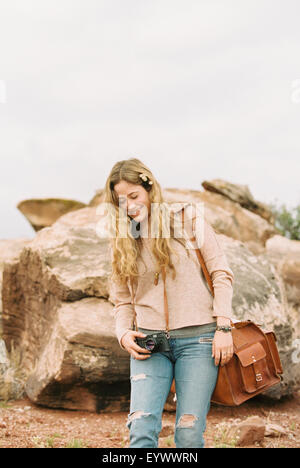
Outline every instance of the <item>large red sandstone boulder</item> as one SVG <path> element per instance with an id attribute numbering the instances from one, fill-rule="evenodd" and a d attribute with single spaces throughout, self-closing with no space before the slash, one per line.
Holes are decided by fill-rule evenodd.
<path id="1" fill-rule="evenodd" d="M 18 366 L 24 373 L 24 390 L 32 401 L 46 406 L 95 411 L 113 411 L 128 410 L 130 393 L 129 354 L 120 348 L 114 333 L 113 304 L 110 297 L 109 276 L 111 267 L 107 239 L 99 237 L 97 229 L 101 216 L 97 206 L 79 209 L 62 216 L 50 227 L 40 230 L 34 239 L 22 249 L 19 255 L 5 262 L 3 273 L 3 338 L 9 354 L 13 349 L 19 352 Z M 283 382 L 266 394 L 275 398 L 292 393 L 299 380 L 299 366 L 292 360 L 294 333 L 294 326 L 285 297 L 285 283 L 264 249 L 256 256 L 241 239 L 233 239 L 224 233 L 218 237 L 223 246 L 235 275 L 233 306 L 234 317 L 238 320 L 251 319 L 267 328 L 273 328 L 277 335 L 279 349 L 285 371 Z M 211 203 L 208 210 L 213 220 L 216 207 Z M 233 214 L 222 208 L 226 220 Z M 240 205 L 228 199 L 231 208 Z M 170 199 L 166 201 L 182 201 L 182 194 L 175 200 Z M 173 405 L 168 397 L 168 410 Z M 259 216 L 251 212 L 250 218 Z"/>

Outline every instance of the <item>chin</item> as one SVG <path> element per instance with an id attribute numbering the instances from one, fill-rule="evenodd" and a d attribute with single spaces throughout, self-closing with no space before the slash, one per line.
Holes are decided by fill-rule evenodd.
<path id="1" fill-rule="evenodd" d="M 140 215 L 137 216 L 132 218 L 136 223 L 139 223 L 143 221 L 145 217 L 146 216 L 144 216 L 140 214 Z"/>

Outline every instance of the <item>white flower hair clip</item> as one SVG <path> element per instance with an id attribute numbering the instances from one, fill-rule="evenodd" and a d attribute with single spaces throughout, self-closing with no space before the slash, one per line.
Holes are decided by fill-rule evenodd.
<path id="1" fill-rule="evenodd" d="M 152 185 L 153 184 L 153 180 L 152 182 L 149 177 L 144 173 L 140 173 L 139 176 L 144 182 L 148 182 L 149 185 Z"/>

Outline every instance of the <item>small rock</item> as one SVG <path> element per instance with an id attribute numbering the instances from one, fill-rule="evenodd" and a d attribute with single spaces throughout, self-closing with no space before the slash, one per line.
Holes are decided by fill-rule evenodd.
<path id="1" fill-rule="evenodd" d="M 169 392 L 169 394 L 166 400 L 164 407 L 164 411 L 171 412 L 177 411 L 176 410 L 176 402 L 174 400 L 174 394 L 171 392 Z"/>
<path id="2" fill-rule="evenodd" d="M 166 437 L 174 434 L 174 428 L 173 426 L 169 424 L 164 424 L 160 433 L 159 437 Z"/>
<path id="3" fill-rule="evenodd" d="M 286 435 L 288 431 L 281 426 L 276 424 L 270 423 L 269 422 L 266 426 L 265 435 L 267 437 L 278 437 L 281 435 Z"/>
<path id="4" fill-rule="evenodd" d="M 261 418 L 257 416 L 252 416 L 254 417 L 249 417 L 245 420 L 232 427 L 229 431 L 227 437 L 232 440 L 236 440 L 236 445 L 241 446 L 245 446 L 252 445 L 256 442 L 260 442 L 264 439 L 265 431 L 265 422 Z"/>
<path id="5" fill-rule="evenodd" d="M 0 428 L 6 428 L 7 427 L 6 422 L 2 419 L 0 419 Z"/>

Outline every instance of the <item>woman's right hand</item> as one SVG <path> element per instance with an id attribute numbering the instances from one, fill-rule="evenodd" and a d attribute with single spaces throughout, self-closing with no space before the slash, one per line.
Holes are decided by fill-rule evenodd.
<path id="1" fill-rule="evenodd" d="M 135 341 L 135 337 L 145 338 L 147 335 L 141 332 L 136 331 L 132 330 L 128 330 L 123 336 L 121 340 L 121 345 L 127 350 L 130 355 L 136 359 L 140 360 L 144 360 L 149 358 L 151 354 L 152 353 L 148 350 L 139 346 Z M 142 357 L 139 353 L 148 354 Z"/>

